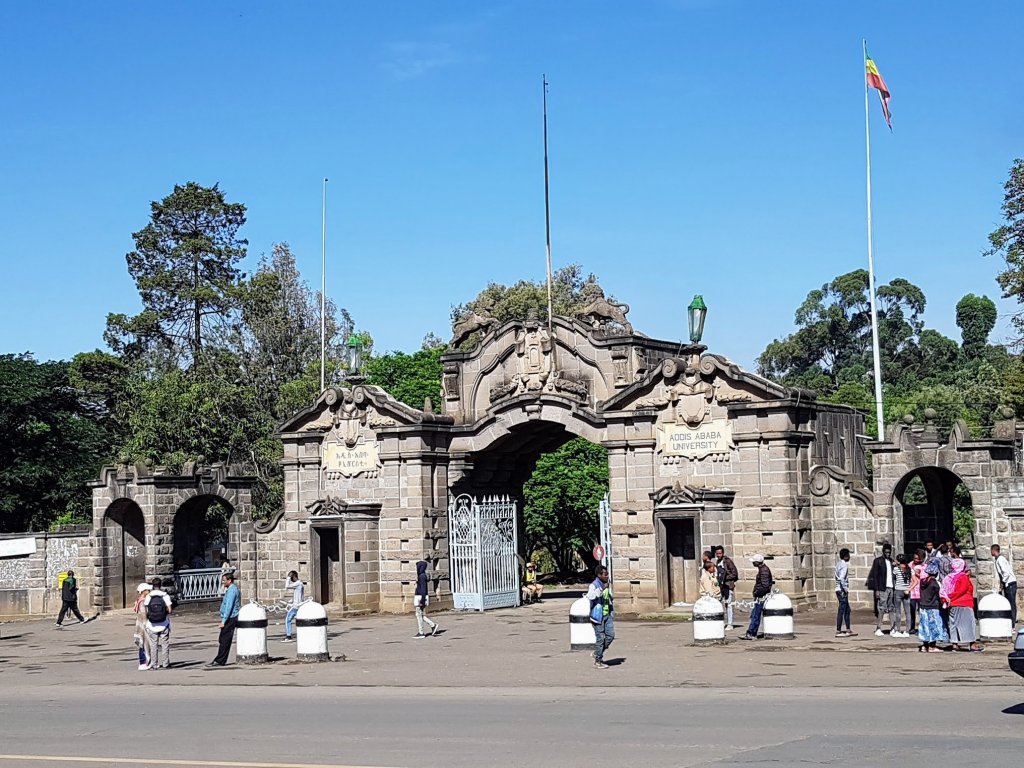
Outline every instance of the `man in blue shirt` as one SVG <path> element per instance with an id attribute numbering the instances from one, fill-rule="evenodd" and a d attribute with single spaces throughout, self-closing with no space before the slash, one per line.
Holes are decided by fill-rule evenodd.
<path id="1" fill-rule="evenodd" d="M 222 584 L 225 589 L 220 610 L 220 620 L 219 651 L 215 659 L 209 663 L 208 667 L 221 667 L 226 666 L 241 605 L 240 590 L 234 582 L 234 576 L 232 572 L 225 572 L 222 577 Z"/>

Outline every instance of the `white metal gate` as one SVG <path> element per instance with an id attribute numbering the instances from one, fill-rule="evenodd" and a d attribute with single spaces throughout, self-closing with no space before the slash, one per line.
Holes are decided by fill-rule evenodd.
<path id="1" fill-rule="evenodd" d="M 609 496 L 607 492 L 599 504 L 600 538 L 600 542 L 604 552 L 604 557 L 601 561 L 601 564 L 608 568 L 610 581 L 613 576 L 612 569 L 612 548 L 611 525 L 611 510 Z"/>
<path id="2" fill-rule="evenodd" d="M 520 590 L 516 510 L 516 502 L 507 496 L 491 496 L 478 501 L 465 493 L 451 500 L 448 511 L 451 575 L 454 609 L 484 610 L 519 605 L 521 597 Z"/>

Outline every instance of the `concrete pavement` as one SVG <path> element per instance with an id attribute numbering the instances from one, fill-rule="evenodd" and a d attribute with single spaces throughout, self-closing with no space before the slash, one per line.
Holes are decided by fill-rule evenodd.
<path id="1" fill-rule="evenodd" d="M 260 667 L 201 668 L 216 653 L 216 619 L 208 615 L 175 616 L 171 670 L 138 672 L 131 640 L 133 616 L 108 614 L 89 624 L 58 629 L 43 621 L 4 624 L 0 641 L 0 768 L 43 765 L 297 767 L 322 766 L 632 766 L 891 765 L 930 754 L 963 764 L 1018 761 L 1024 685 L 1006 666 L 1007 643 L 980 654 L 918 654 L 914 639 L 875 638 L 863 623 L 856 638 L 835 640 L 830 616 L 800 614 L 796 639 L 693 648 L 690 624 L 620 621 L 609 657 L 619 662 L 607 670 L 594 670 L 587 653 L 568 651 L 568 605 L 575 593 L 537 605 L 485 614 L 436 614 L 443 631 L 438 637 L 415 641 L 415 620 L 408 616 L 373 616 L 332 621 L 331 652 L 346 661 L 307 665 L 292 661 L 296 646 L 278 642 L 284 617 L 272 618 L 270 651 L 276 662 Z M 153 731 L 167 738 L 162 754 L 152 754 Z"/>

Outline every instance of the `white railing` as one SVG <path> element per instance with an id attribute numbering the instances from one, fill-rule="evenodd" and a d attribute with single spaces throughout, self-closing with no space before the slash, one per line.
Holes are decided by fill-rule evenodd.
<path id="1" fill-rule="evenodd" d="M 212 569 L 195 569 L 181 570 L 174 573 L 174 579 L 178 601 L 182 602 L 218 599 L 220 590 L 222 573 L 220 568 Z"/>

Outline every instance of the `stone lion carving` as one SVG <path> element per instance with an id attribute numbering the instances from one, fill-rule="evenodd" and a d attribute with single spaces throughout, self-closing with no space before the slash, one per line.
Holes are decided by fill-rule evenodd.
<path id="1" fill-rule="evenodd" d="M 499 321 L 488 313 L 473 310 L 453 324 L 453 330 L 454 334 L 449 346 L 453 349 L 457 348 L 473 334 L 478 331 L 486 332 Z"/>
<path id="2" fill-rule="evenodd" d="M 629 310 L 628 304 L 609 301 L 602 293 L 575 314 L 585 320 L 589 320 L 595 330 L 600 329 L 603 323 L 610 321 L 617 323 L 622 326 L 626 334 L 633 335 L 633 328 L 626 317 Z"/>

